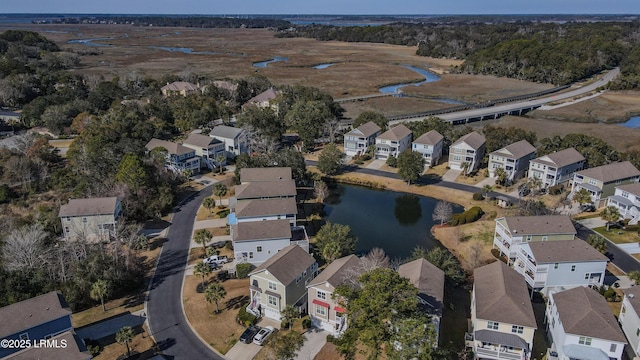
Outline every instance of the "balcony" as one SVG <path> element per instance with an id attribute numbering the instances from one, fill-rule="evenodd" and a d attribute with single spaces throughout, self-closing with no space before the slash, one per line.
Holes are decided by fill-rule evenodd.
<path id="1" fill-rule="evenodd" d="M 517 360 L 528 359 L 528 351 L 529 345 L 523 338 L 511 333 L 506 333 L 490 330 L 479 330 L 474 332 L 474 351 L 476 358 L 493 359 L 504 359 Z"/>
<path id="2" fill-rule="evenodd" d="M 489 345 L 485 348 L 476 348 L 476 354 L 479 358 L 494 359 L 500 359 L 523 360 L 522 351 L 512 350 L 501 350 L 503 349 L 492 345 Z M 496 348 L 498 350 L 492 350 Z"/>

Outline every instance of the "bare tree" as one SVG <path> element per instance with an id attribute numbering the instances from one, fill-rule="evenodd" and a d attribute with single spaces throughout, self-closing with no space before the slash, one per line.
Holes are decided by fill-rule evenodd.
<path id="1" fill-rule="evenodd" d="M 329 143 L 334 143 L 336 135 L 339 133 L 340 129 L 340 123 L 338 118 L 334 117 L 331 117 L 325 124 L 325 133 L 328 135 L 329 139 Z"/>
<path id="2" fill-rule="evenodd" d="M 482 246 L 479 242 L 475 241 L 477 242 L 472 242 L 469 247 L 469 262 L 470 266 L 474 269 L 482 265 L 481 255 L 482 251 Z"/>
<path id="3" fill-rule="evenodd" d="M 392 265 L 388 257 L 385 253 L 383 249 L 379 248 L 373 248 L 367 255 L 361 258 L 361 262 L 364 272 L 368 272 L 380 267 L 388 268 Z"/>
<path id="4" fill-rule="evenodd" d="M 42 264 L 47 258 L 44 244 L 47 234 L 42 225 L 37 223 L 33 225 L 29 225 L 10 231 L 6 237 L 2 249 L 2 255 L 5 268 L 10 271 L 23 271 L 32 269 Z"/>
<path id="5" fill-rule="evenodd" d="M 451 203 L 440 200 L 436 205 L 433 214 L 433 221 L 439 221 L 441 226 L 445 222 L 449 221 L 451 218 L 453 213 L 453 209 Z"/>
<path id="6" fill-rule="evenodd" d="M 329 190 L 326 183 L 323 181 L 315 181 L 314 184 L 314 190 L 316 197 L 320 202 L 324 202 L 329 193 Z"/>

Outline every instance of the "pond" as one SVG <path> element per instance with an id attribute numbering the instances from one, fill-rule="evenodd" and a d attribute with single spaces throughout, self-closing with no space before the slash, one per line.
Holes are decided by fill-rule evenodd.
<path id="1" fill-rule="evenodd" d="M 635 116 L 637 117 L 632 117 L 627 121 L 624 123 L 619 124 L 619 125 L 630 128 L 640 128 L 640 116 Z"/>

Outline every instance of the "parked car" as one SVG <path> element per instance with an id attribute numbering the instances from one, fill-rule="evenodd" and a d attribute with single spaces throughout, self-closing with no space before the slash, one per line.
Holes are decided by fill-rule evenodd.
<path id="1" fill-rule="evenodd" d="M 261 329 L 260 327 L 252 325 L 247 328 L 241 335 L 239 339 L 242 343 L 250 344 L 253 340 L 256 335 Z"/>
<path id="2" fill-rule="evenodd" d="M 212 255 L 204 260 L 205 263 L 214 262 L 218 264 L 222 264 L 230 262 L 230 260 L 227 256 L 223 255 Z"/>
<path id="3" fill-rule="evenodd" d="M 212 269 L 216 269 L 217 268 L 222 264 L 218 262 L 217 256 L 210 256 L 212 257 L 205 258 L 203 261 L 204 263 L 209 265 Z"/>
<path id="4" fill-rule="evenodd" d="M 580 206 L 580 210 L 583 212 L 594 212 L 596 209 L 594 205 L 592 204 L 583 204 Z"/>
<path id="5" fill-rule="evenodd" d="M 255 336 L 253 340 L 254 344 L 262 346 L 268 337 L 275 331 L 274 327 L 270 326 L 267 326 L 263 328 L 259 330 L 259 331 Z"/>

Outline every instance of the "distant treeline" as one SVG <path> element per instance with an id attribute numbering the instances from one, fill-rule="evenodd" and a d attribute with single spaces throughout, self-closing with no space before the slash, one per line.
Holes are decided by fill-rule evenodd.
<path id="1" fill-rule="evenodd" d="M 182 27 L 219 28 L 267 28 L 286 29 L 292 25 L 287 21 L 278 19 L 258 17 L 239 18 L 202 16 L 85 16 L 83 17 L 67 17 L 51 20 L 52 23 L 71 24 L 130 24 L 138 26 Z M 37 21 L 41 23 L 44 21 Z"/>
<path id="2" fill-rule="evenodd" d="M 308 37 L 323 41 L 372 42 L 411 46 L 417 46 L 417 55 L 441 58 L 464 59 L 462 66 L 453 68 L 452 72 L 502 76 L 531 81 L 561 85 L 585 78 L 612 67 L 620 66 L 623 74 L 612 87 L 619 89 L 640 88 L 640 22 L 584 22 L 546 23 L 517 21 L 510 23 L 487 24 L 483 23 L 395 23 L 382 26 L 348 27 L 338 27 L 322 25 L 311 25 L 280 32 L 278 37 Z"/>

